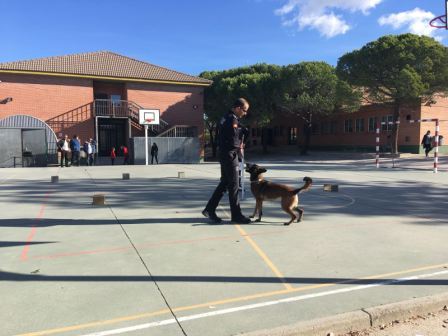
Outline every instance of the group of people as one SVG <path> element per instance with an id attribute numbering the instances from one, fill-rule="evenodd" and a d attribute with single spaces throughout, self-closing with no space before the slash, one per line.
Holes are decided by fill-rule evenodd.
<path id="1" fill-rule="evenodd" d="M 90 166 L 95 165 L 97 158 L 97 144 L 95 140 L 91 138 L 82 145 L 79 136 L 75 134 L 70 140 L 67 134 L 58 140 L 57 145 L 58 152 L 60 152 L 60 167 L 79 166 L 83 164 Z M 123 157 L 123 165 L 129 165 L 129 151 L 126 145 L 122 145 L 119 149 L 121 154 Z M 151 164 L 154 164 L 154 159 L 158 165 L 158 145 L 154 142 L 151 148 Z M 110 153 L 111 164 L 114 165 L 117 157 L 117 152 L 115 147 L 112 147 Z"/>
<path id="2" fill-rule="evenodd" d="M 75 134 L 70 140 L 67 134 L 62 138 L 58 140 L 57 144 L 58 152 L 61 152 L 60 159 L 60 167 L 69 167 L 69 157 L 70 159 L 70 166 L 80 166 L 82 161 L 83 161 L 90 166 L 94 165 L 96 161 L 97 147 L 95 139 L 90 138 L 87 142 L 87 139 L 82 146 L 81 141 L 78 135 Z"/>
<path id="3" fill-rule="evenodd" d="M 120 150 L 123 157 L 123 165 L 128 165 L 129 163 L 129 151 L 127 147 L 123 145 L 121 147 L 120 145 Z M 117 148 L 113 147 L 112 146 L 110 154 L 111 164 L 113 165 L 115 164 L 115 160 L 117 156 L 116 149 Z"/>
<path id="4" fill-rule="evenodd" d="M 151 148 L 151 164 L 153 164 L 155 158 L 157 165 L 158 163 L 158 147 L 156 143 L 154 142 Z M 125 165 L 129 164 L 129 152 L 127 147 L 123 145 L 123 146 L 120 147 L 121 154 L 123 155 L 123 164 Z M 117 156 L 116 149 L 115 147 L 112 147 L 110 154 L 111 164 L 113 165 L 115 164 L 115 160 Z"/>

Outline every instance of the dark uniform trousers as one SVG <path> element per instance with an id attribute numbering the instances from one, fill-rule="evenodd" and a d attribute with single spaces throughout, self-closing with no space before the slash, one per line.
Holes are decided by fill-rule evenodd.
<path id="1" fill-rule="evenodd" d="M 240 206 L 238 190 L 239 186 L 239 167 L 238 154 L 234 151 L 225 153 L 222 152 L 220 161 L 221 169 L 221 177 L 220 182 L 214 192 L 207 204 L 206 208 L 209 212 L 214 213 L 224 193 L 228 191 L 229 200 L 231 211 L 231 218 L 237 218 L 242 216 Z"/>

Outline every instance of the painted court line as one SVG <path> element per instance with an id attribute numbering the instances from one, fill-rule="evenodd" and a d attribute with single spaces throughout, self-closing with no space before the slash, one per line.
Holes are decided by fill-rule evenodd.
<path id="1" fill-rule="evenodd" d="M 231 308 L 218 310 L 211 312 L 186 316 L 182 317 L 178 317 L 178 321 L 181 322 L 193 320 L 243 311 L 286 303 L 301 301 L 320 297 L 344 293 L 367 289 L 380 286 L 432 277 L 441 275 L 448 274 L 448 270 L 437 272 L 402 278 L 385 281 L 381 281 L 376 283 L 345 288 L 317 293 L 303 295 L 276 300 L 247 305 Z M 110 330 L 87 334 L 82 336 L 100 336 L 115 335 L 160 326 L 178 323 L 174 318 L 165 320 L 137 325 L 129 327 Z"/>
<path id="2" fill-rule="evenodd" d="M 350 284 L 357 280 L 348 280 L 337 282 L 312 285 L 297 287 L 290 290 L 286 289 L 268 292 L 263 292 L 256 294 L 246 296 L 230 298 L 217 301 L 208 302 L 187 306 L 178 307 L 173 309 L 174 312 L 186 311 L 220 305 L 270 297 L 278 295 L 284 295 L 289 293 L 300 292 L 338 285 L 343 284 Z M 104 320 L 69 326 L 22 334 L 17 336 L 40 336 L 60 333 L 63 332 L 78 330 L 105 325 L 113 324 L 157 316 L 169 313 L 169 309 L 164 309 L 158 311 L 126 316 L 108 320 Z M 372 279 L 377 279 L 412 273 L 448 267 L 448 263 L 432 265 L 395 272 L 374 275 L 362 278 L 359 280 Z"/>
<path id="3" fill-rule="evenodd" d="M 293 287 L 288 283 L 286 281 L 283 275 L 277 268 L 273 263 L 250 236 L 248 235 L 240 225 L 235 225 L 235 226 L 241 234 L 249 243 L 254 249 L 257 253 L 264 261 L 272 271 L 279 279 L 284 285 L 286 289 L 292 289 Z"/>
<path id="4" fill-rule="evenodd" d="M 26 243 L 22 251 L 20 260 L 21 259 L 23 261 L 27 260 L 28 256 L 28 252 L 30 247 L 31 242 L 32 242 L 37 231 L 35 224 L 34 223 L 29 234 L 27 238 Z M 39 212 L 34 221 L 38 221 L 42 219 L 46 206 L 46 202 L 50 193 L 51 192 L 47 192 L 44 197 L 44 200 L 41 204 Z"/>
<path id="5" fill-rule="evenodd" d="M 125 246 L 120 247 L 101 248 L 92 250 L 85 250 L 70 252 L 64 252 L 47 255 L 38 255 L 29 257 L 28 259 L 53 259 L 66 257 L 70 257 L 82 255 L 88 255 L 104 253 L 112 253 L 125 252 L 133 249 L 133 247 Z M 226 236 L 218 236 L 187 240 L 173 240 L 150 243 L 142 244 L 137 244 L 136 247 L 140 249 L 151 248 L 160 246 L 188 244 L 202 242 L 221 240 L 231 240 L 239 237 L 242 235 L 228 235 Z M 284 233 L 286 230 L 269 230 L 271 231 L 259 232 L 248 234 L 248 236 L 265 235 L 280 233 Z"/>

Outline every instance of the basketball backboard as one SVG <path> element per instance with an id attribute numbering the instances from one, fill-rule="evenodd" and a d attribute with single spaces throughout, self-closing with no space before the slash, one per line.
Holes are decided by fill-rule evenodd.
<path id="1" fill-rule="evenodd" d="M 139 124 L 144 125 L 159 125 L 160 121 L 160 110 L 152 109 L 140 109 L 139 112 Z"/>

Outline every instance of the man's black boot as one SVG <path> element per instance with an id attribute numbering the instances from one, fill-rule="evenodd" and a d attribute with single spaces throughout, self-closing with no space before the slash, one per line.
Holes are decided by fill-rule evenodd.
<path id="1" fill-rule="evenodd" d="M 242 215 L 241 216 L 237 216 L 232 218 L 231 220 L 233 223 L 242 224 L 247 224 L 251 223 L 251 222 L 250 218 L 246 217 Z"/>
<path id="2" fill-rule="evenodd" d="M 221 223 L 222 221 L 222 219 L 221 218 L 217 216 L 215 212 L 210 212 L 206 209 L 205 208 L 202 212 L 203 216 L 210 219 L 212 221 L 217 224 Z"/>

